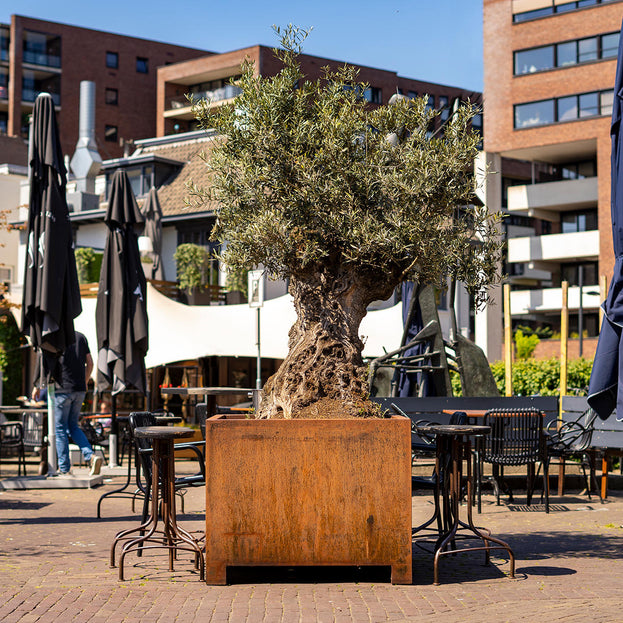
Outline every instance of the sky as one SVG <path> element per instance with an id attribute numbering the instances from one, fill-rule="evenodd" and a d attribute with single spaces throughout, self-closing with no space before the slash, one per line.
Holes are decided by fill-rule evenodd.
<path id="1" fill-rule="evenodd" d="M 277 43 L 271 25 L 285 26 L 289 23 L 313 29 L 304 46 L 304 53 L 394 71 L 404 77 L 455 86 L 474 91 L 482 91 L 482 0 L 264 0 L 105 0 L 9 0 L 1 3 L 0 22 L 9 23 L 11 14 L 15 14 L 219 52 L 224 52 L 258 44 L 273 46 Z"/>

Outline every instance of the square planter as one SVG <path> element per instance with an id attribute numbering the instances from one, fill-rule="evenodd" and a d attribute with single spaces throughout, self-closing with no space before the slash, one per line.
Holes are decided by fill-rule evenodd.
<path id="1" fill-rule="evenodd" d="M 227 566 L 379 565 L 390 566 L 392 583 L 412 583 L 411 537 L 411 440 L 410 421 L 404 418 L 297 420 L 259 420 L 228 416 L 216 416 L 206 421 L 206 580 L 208 584 L 225 584 Z"/>

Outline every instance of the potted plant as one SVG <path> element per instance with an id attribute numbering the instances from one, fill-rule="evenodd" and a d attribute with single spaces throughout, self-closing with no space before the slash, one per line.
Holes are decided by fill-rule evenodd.
<path id="1" fill-rule="evenodd" d="M 212 174 L 210 188 L 192 188 L 192 201 L 215 200 L 219 202 L 214 236 L 224 244 L 223 263 L 235 271 L 263 266 L 271 277 L 287 279 L 298 317 L 290 332 L 289 353 L 278 371 L 265 383 L 257 419 L 208 422 L 206 431 L 207 489 L 207 581 L 224 583 L 227 564 L 392 564 L 394 582 L 411 581 L 410 421 L 403 419 L 384 419 L 368 397 L 359 326 L 371 301 L 388 298 L 399 283 L 409 278 L 443 286 L 450 275 L 460 279 L 482 304 L 487 298 L 487 287 L 496 281 L 501 246 L 497 233 L 500 218 L 473 204 L 474 186 L 473 164 L 480 138 L 469 128 L 474 106 L 460 106 L 442 133 L 430 136 L 438 112 L 427 107 L 427 99 L 394 98 L 394 104 L 371 109 L 362 96 L 368 85 L 358 83 L 356 70 L 345 65 L 315 81 L 306 80 L 297 61 L 306 32 L 289 25 L 280 35 L 282 49 L 274 51 L 283 68 L 274 77 L 257 76 L 250 61 L 243 66 L 239 97 L 215 112 L 205 100 L 194 104 L 201 127 L 217 128 L 227 140 L 216 141 L 205 161 Z"/>

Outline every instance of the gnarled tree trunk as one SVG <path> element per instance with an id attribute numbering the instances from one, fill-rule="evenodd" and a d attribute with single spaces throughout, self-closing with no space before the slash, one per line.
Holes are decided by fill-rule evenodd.
<path id="1" fill-rule="evenodd" d="M 346 415 L 366 415 L 366 404 L 368 396 L 366 377 L 362 359 L 363 344 L 359 335 L 359 328 L 367 307 L 372 301 L 389 297 L 395 285 L 394 280 L 385 275 L 368 276 L 341 268 L 330 270 L 326 269 L 291 279 L 290 288 L 297 314 L 297 320 L 289 332 L 289 353 L 276 374 L 269 378 L 263 389 L 262 402 L 258 417 L 263 418 L 281 417 L 288 418 L 297 417 L 297 413 L 323 399 L 337 400 Z"/>

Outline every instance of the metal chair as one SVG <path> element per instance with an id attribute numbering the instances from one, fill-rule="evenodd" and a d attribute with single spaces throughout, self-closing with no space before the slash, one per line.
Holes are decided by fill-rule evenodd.
<path id="1" fill-rule="evenodd" d="M 599 495 L 602 502 L 600 488 L 597 483 L 594 467 L 588 452 L 591 446 L 594 429 L 594 424 L 597 414 L 592 408 L 588 408 L 576 420 L 563 422 L 560 426 L 558 420 L 552 420 L 546 428 L 548 463 L 553 458 L 557 458 L 563 467 L 566 459 L 579 459 L 586 486 L 586 490 L 589 500 L 591 499 L 591 483 Z M 591 476 L 587 475 L 587 466 Z M 563 487 L 559 486 L 559 494 Z"/>
<path id="2" fill-rule="evenodd" d="M 548 465 L 546 441 L 543 425 L 544 414 L 535 408 L 526 409 L 495 409 L 487 411 L 484 416 L 483 424 L 491 427 L 491 434 L 483 437 L 480 461 L 492 464 L 493 474 L 493 483 L 498 505 L 500 501 L 500 488 L 509 495 L 509 502 L 513 502 L 512 491 L 504 479 L 504 466 L 527 466 L 527 505 L 531 504 L 535 478 L 535 463 L 541 463 L 543 467 L 543 492 L 545 499 L 545 511 L 549 514 L 549 496 Z"/>
<path id="3" fill-rule="evenodd" d="M 23 469 L 23 476 L 26 476 L 26 465 L 24 439 L 24 430 L 22 422 L 7 422 L 0 425 L 0 459 L 7 449 L 12 453 L 16 451 L 18 459 L 18 476 L 22 476 Z"/>

